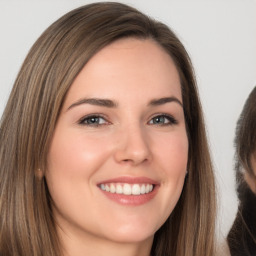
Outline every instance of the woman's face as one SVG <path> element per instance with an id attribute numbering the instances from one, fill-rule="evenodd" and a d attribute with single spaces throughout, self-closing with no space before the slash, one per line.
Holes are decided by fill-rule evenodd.
<path id="1" fill-rule="evenodd" d="M 158 44 L 151 40 L 142 40 L 129 38 L 117 41 L 102 49 L 86 64 L 73 83 L 67 95 L 57 123 L 48 155 L 48 167 L 45 174 L 50 194 L 54 204 L 53 211 L 60 230 L 71 238 L 80 237 L 88 238 L 92 241 L 99 239 L 106 241 L 129 242 L 152 241 L 153 235 L 166 220 L 174 208 L 180 196 L 183 187 L 187 164 L 188 150 L 188 144 L 182 102 L 181 87 L 178 72 L 171 58 Z"/>

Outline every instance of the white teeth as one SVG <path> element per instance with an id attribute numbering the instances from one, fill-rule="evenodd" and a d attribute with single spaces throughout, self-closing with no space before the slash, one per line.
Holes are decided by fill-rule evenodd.
<path id="1" fill-rule="evenodd" d="M 112 183 L 108 184 L 100 184 L 100 189 L 107 192 L 120 194 L 129 195 L 137 195 L 146 194 L 152 191 L 153 189 L 153 185 L 151 184 L 133 184 L 123 183 L 125 184 L 119 183 Z"/>
<path id="2" fill-rule="evenodd" d="M 123 189 L 121 185 L 119 183 L 116 187 L 116 193 L 118 194 L 122 194 L 123 193 Z"/>
<path id="3" fill-rule="evenodd" d="M 141 186 L 140 192 L 141 194 L 145 194 L 146 190 L 145 192 L 146 188 L 144 184 Z"/>
<path id="4" fill-rule="evenodd" d="M 138 184 L 134 184 L 132 187 L 132 194 L 135 195 L 140 195 L 140 186 Z"/>
<path id="5" fill-rule="evenodd" d="M 132 189 L 130 184 L 124 184 L 123 189 L 123 194 L 127 195 L 131 195 L 132 193 Z"/>
<path id="6" fill-rule="evenodd" d="M 111 184 L 110 187 L 110 191 L 111 193 L 115 193 L 116 192 L 116 188 L 115 188 L 114 184 Z"/>

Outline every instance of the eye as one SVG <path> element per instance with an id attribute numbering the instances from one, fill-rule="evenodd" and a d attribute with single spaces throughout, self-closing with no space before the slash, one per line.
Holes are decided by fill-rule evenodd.
<path id="1" fill-rule="evenodd" d="M 177 120 L 170 115 L 162 114 L 163 115 L 158 115 L 152 118 L 149 122 L 150 125 L 159 125 L 164 126 L 177 124 Z"/>
<path id="2" fill-rule="evenodd" d="M 79 124 L 83 125 L 92 126 L 97 126 L 104 125 L 109 123 L 105 118 L 99 115 L 92 115 L 84 117 L 83 118 L 79 120 Z"/>

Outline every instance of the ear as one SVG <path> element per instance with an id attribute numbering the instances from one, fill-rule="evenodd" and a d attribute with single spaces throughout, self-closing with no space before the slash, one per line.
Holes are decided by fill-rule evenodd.
<path id="1" fill-rule="evenodd" d="M 43 178 L 44 174 L 44 173 L 39 167 L 35 172 L 35 176 L 40 180 Z"/>

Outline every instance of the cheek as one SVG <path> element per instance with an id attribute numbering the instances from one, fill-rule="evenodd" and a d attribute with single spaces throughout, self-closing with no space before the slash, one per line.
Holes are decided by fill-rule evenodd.
<path id="1" fill-rule="evenodd" d="M 158 155 L 161 162 L 164 167 L 164 171 L 167 176 L 170 175 L 179 175 L 183 176 L 184 172 L 186 172 L 188 157 L 188 141 L 187 136 L 185 132 L 180 132 L 172 134 L 171 135 L 171 136 L 160 141 L 159 140 L 158 139 L 158 143 L 160 142 L 160 144 L 158 148 L 157 149 L 157 155 Z"/>
<path id="2" fill-rule="evenodd" d="M 103 160 L 104 162 L 109 153 L 108 145 L 103 138 L 96 138 L 93 136 L 86 136 L 81 132 L 78 131 L 77 134 L 66 132 L 65 133 L 57 132 L 53 138 L 52 142 L 48 156 L 48 169 L 51 171 L 60 171 L 64 173 L 72 175 L 76 175 L 80 173 L 87 174 L 92 170 L 97 169 L 101 164 Z"/>
<path id="3" fill-rule="evenodd" d="M 92 138 L 92 136 L 86 136 L 80 132 L 77 134 L 58 131 L 53 138 L 48 157 L 48 166 L 45 175 L 49 191 L 56 206 L 60 209 L 66 209 L 63 212 L 67 211 L 67 202 L 75 208 L 77 202 L 74 198 L 81 202 L 88 201 L 93 194 L 93 178 L 95 173 L 104 165 L 108 158 L 109 152 L 108 145 L 103 138 L 100 139 Z M 85 199 L 85 195 L 87 195 L 88 199 Z M 80 196 L 84 197 L 79 199 Z"/>
<path id="4" fill-rule="evenodd" d="M 187 170 L 188 154 L 188 141 L 187 136 L 185 131 L 180 131 L 171 134 L 169 137 L 162 138 L 162 139 L 158 137 L 158 147 L 156 147 L 155 155 L 158 160 L 158 164 L 161 168 L 161 172 L 163 173 L 166 186 L 168 183 L 167 189 L 175 190 L 176 186 L 179 191 L 181 186 L 183 187 L 184 178 Z"/>
<path id="5" fill-rule="evenodd" d="M 254 174 L 256 177 L 256 151 L 253 155 L 252 153 L 251 159 L 251 163 Z"/>
<path id="6" fill-rule="evenodd" d="M 159 200 L 158 210 L 162 213 L 162 220 L 166 220 L 168 218 L 175 207 L 180 197 L 184 184 L 185 177 L 187 169 L 188 153 L 188 142 L 187 137 L 185 132 L 179 133 L 172 133 L 168 138 L 157 142 L 161 142 L 161 148 L 159 144 L 157 151 L 158 161 L 157 165 L 159 170 L 162 174 L 162 178 L 163 182 L 161 186 L 161 200 Z"/>
<path id="7" fill-rule="evenodd" d="M 244 178 L 247 184 L 254 194 L 256 194 L 256 178 L 254 176 L 250 175 L 246 172 L 245 171 Z"/>
<path id="8" fill-rule="evenodd" d="M 47 169 L 45 174 L 48 187 L 53 200 L 59 209 L 65 209 L 68 201 L 71 205 L 75 203 L 74 198 L 78 200 L 81 195 L 80 202 L 86 201 L 85 195 L 91 196 L 93 192 L 91 191 L 94 173 L 101 169 L 107 160 L 110 153 L 108 146 L 108 144 L 104 138 L 95 138 L 95 136 L 87 136 L 81 131 L 75 132 L 56 130 L 50 148 L 48 156 L 48 162 Z"/>

